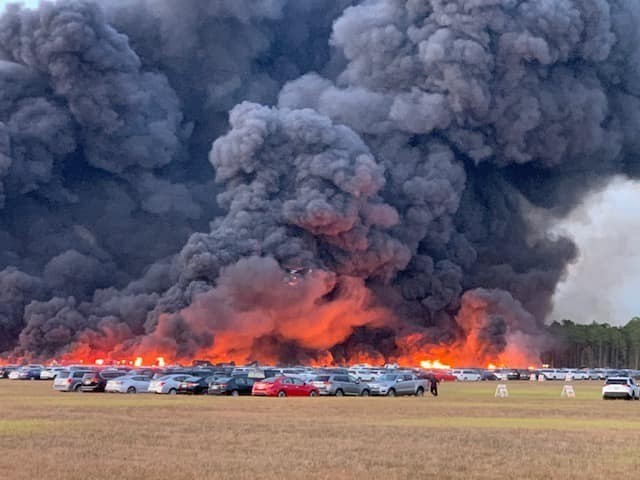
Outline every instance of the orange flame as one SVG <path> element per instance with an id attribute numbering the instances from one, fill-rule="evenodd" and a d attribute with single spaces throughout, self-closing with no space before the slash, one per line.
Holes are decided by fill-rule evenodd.
<path id="1" fill-rule="evenodd" d="M 451 369 L 451 366 L 443 363 L 438 360 L 424 360 L 420 362 L 420 366 L 425 369 Z"/>

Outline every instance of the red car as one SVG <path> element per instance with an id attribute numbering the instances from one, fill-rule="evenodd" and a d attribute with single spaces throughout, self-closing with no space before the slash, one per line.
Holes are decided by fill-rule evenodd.
<path id="1" fill-rule="evenodd" d="M 452 381 L 456 381 L 458 377 L 456 377 L 448 371 L 438 369 L 426 371 L 419 375 L 418 376 L 423 379 L 428 379 L 432 374 L 439 382 Z"/>
<path id="2" fill-rule="evenodd" d="M 276 396 L 280 397 L 297 396 L 309 396 L 313 397 L 319 395 L 318 388 L 311 384 L 307 384 L 298 378 L 279 376 L 265 379 L 261 381 L 254 383 L 252 390 L 252 395 L 259 396 Z"/>

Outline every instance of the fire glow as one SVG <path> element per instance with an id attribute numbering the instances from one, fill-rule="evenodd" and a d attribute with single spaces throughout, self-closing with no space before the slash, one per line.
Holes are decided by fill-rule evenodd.
<path id="1" fill-rule="evenodd" d="M 304 361 L 285 362 L 278 356 L 270 355 L 268 351 L 256 352 L 254 356 L 234 355 L 231 351 L 219 356 L 221 348 L 217 346 L 212 351 L 202 350 L 195 356 L 180 356 L 168 351 L 160 353 L 156 350 L 148 352 L 141 351 L 131 352 L 126 355 L 120 350 L 121 346 L 115 345 L 113 351 L 93 352 L 92 356 L 85 356 L 91 347 L 84 345 L 77 350 L 67 353 L 62 360 L 63 364 L 79 363 L 103 366 L 125 366 L 136 367 L 147 366 L 164 367 L 170 364 L 190 364 L 196 359 L 210 362 L 212 364 L 227 364 L 232 363 L 238 365 L 248 364 L 256 361 L 262 364 L 280 365 L 284 363 L 304 364 L 315 367 L 324 367 L 347 366 L 359 364 L 368 364 L 374 367 L 380 367 L 386 364 L 397 364 L 402 367 L 421 368 L 427 370 L 449 370 L 455 368 L 481 366 L 489 370 L 508 367 L 528 368 L 533 370 L 538 362 L 523 352 L 518 352 L 511 357 L 502 355 L 495 359 L 485 358 L 473 358 L 474 350 L 464 351 L 464 345 L 456 344 L 449 346 L 439 345 L 430 350 L 406 351 L 397 356 L 385 358 L 379 355 L 356 352 L 351 356 L 339 360 L 329 351 L 318 352 Z M 412 342 L 404 343 L 402 348 L 408 349 Z"/>

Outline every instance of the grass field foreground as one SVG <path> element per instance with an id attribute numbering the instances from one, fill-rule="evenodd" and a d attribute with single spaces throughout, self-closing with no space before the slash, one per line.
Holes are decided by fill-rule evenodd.
<path id="1" fill-rule="evenodd" d="M 197 479 L 310 479 L 359 478 L 376 479 L 423 478 L 568 478 L 599 479 L 616 476 L 630 479 L 640 475 L 640 401 L 603 401 L 600 397 L 601 382 L 575 382 L 576 399 L 560 398 L 563 382 L 508 382 L 509 398 L 494 398 L 495 383 L 444 383 L 439 398 L 303 398 L 297 399 L 229 398 L 73 393 L 53 392 L 49 382 L 23 382 L 0 380 L 0 471 L 6 480 Z"/>

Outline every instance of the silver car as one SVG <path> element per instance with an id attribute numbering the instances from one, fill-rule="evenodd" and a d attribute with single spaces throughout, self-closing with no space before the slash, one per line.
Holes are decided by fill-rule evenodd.
<path id="1" fill-rule="evenodd" d="M 381 395 L 393 397 L 401 395 L 414 395 L 422 397 L 427 389 L 427 380 L 418 379 L 415 375 L 409 374 L 387 374 L 380 377 L 374 382 L 370 383 L 371 395 Z"/>
<path id="2" fill-rule="evenodd" d="M 41 370 L 40 375 L 40 379 L 43 380 L 49 380 L 54 379 L 57 377 L 58 373 L 66 369 L 63 367 L 51 367 Z"/>
<path id="3" fill-rule="evenodd" d="M 144 375 L 126 375 L 108 381 L 104 392 L 113 393 L 126 393 L 130 394 L 141 393 L 148 393 L 151 380 L 151 377 Z"/>
<path id="4" fill-rule="evenodd" d="M 189 374 L 172 374 L 159 377 L 159 378 L 151 380 L 148 389 L 149 393 L 166 394 L 172 395 L 176 394 L 180 383 L 191 377 Z"/>
<path id="5" fill-rule="evenodd" d="M 370 392 L 370 388 L 368 384 L 364 383 L 350 375 L 336 374 L 332 375 L 320 375 L 315 377 L 310 383 L 317 387 L 320 395 L 325 395 L 342 396 L 346 395 L 359 396 L 369 396 Z"/>
<path id="6" fill-rule="evenodd" d="M 53 384 L 53 389 L 59 391 L 79 391 L 82 384 L 83 376 L 88 373 L 93 373 L 93 370 L 77 370 L 63 370 L 58 373 Z"/>

